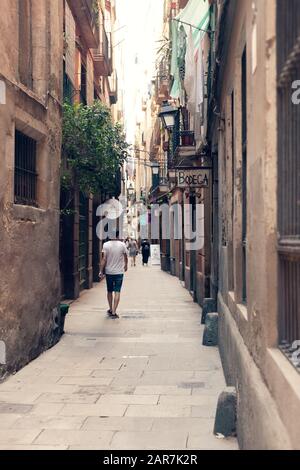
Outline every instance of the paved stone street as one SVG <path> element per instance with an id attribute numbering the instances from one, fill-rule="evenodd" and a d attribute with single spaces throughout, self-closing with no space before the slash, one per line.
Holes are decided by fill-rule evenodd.
<path id="1" fill-rule="evenodd" d="M 218 349 L 201 346 L 202 330 L 199 308 L 176 278 L 162 272 L 156 267 L 142 267 L 139 259 L 139 266 L 130 269 L 126 277 L 119 313 L 121 318 L 115 321 L 106 317 L 106 294 L 104 282 L 89 291 L 84 292 L 80 299 L 72 304 L 66 323 L 66 333 L 58 345 L 41 356 L 0 386 L 0 449 L 237 449 L 236 439 L 219 439 L 212 434 L 217 399 L 225 384 Z"/>

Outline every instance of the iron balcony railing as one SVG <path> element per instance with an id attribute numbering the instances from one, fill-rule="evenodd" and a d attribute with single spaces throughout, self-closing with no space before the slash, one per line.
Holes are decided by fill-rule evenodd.
<path id="1" fill-rule="evenodd" d="M 195 138 L 194 131 L 183 130 L 185 131 L 179 131 L 179 146 L 184 147 L 191 146 L 195 146 Z"/>
<path id="2" fill-rule="evenodd" d="M 112 73 L 112 54 L 111 39 L 111 35 L 108 36 L 105 30 L 103 25 L 101 25 L 100 30 L 100 43 L 98 48 L 91 50 L 94 63 L 94 67 L 96 75 L 101 76 L 110 76 Z"/>
<path id="3" fill-rule="evenodd" d="M 172 153 L 171 157 L 175 157 L 178 152 L 182 149 L 189 147 L 195 147 L 195 138 L 194 131 L 186 130 L 181 131 L 175 128 L 174 133 L 173 131 L 172 146 L 173 146 Z"/>

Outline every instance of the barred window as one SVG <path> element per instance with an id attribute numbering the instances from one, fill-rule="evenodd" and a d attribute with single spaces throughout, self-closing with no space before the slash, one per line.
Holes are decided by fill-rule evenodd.
<path id="1" fill-rule="evenodd" d="M 36 164 L 37 142 L 33 139 L 27 136 L 16 129 L 15 136 L 15 186 L 14 184 L 15 203 L 25 205 L 37 206 L 37 179 Z"/>
<path id="2" fill-rule="evenodd" d="M 293 352 L 297 347 L 296 341 L 300 341 L 300 106 L 292 101 L 293 90 L 293 82 L 300 79 L 300 12 L 298 0 L 289 0 L 288 8 L 286 0 L 277 0 L 277 27 L 278 99 L 278 222 L 279 242 L 278 246 L 279 258 L 279 336 L 281 348 L 300 371 L 300 361 L 293 358 Z"/>

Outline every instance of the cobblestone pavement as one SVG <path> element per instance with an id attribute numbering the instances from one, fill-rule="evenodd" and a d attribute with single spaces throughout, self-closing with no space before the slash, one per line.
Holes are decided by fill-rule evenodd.
<path id="1" fill-rule="evenodd" d="M 139 266 L 130 269 L 125 279 L 118 320 L 106 318 L 106 295 L 104 282 L 84 294 L 72 304 L 66 323 L 66 333 L 58 344 L 0 385 L 0 449 L 202 449 L 237 449 L 236 439 L 219 439 L 212 434 L 217 399 L 225 384 L 218 349 L 201 346 L 202 330 L 199 308 L 177 279 L 163 272 L 157 267 L 142 267 L 139 260 Z"/>

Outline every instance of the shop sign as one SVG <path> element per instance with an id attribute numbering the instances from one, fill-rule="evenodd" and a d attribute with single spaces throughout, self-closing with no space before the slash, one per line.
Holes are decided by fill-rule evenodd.
<path id="1" fill-rule="evenodd" d="M 209 186 L 210 174 L 210 170 L 199 169 L 195 168 L 196 169 L 181 169 L 176 171 L 177 186 L 181 188 L 208 188 Z"/>

